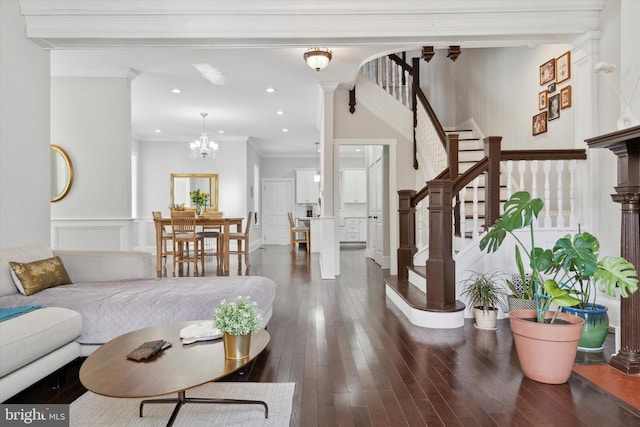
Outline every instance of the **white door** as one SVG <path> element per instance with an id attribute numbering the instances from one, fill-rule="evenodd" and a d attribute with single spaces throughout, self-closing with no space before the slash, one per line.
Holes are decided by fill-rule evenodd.
<path id="1" fill-rule="evenodd" d="M 369 209 L 368 214 L 368 241 L 371 248 L 371 255 L 376 263 L 383 266 L 383 181 L 383 161 L 382 156 L 378 156 L 369 166 L 369 201 L 368 205 Z"/>
<path id="2" fill-rule="evenodd" d="M 273 244 L 286 245 L 290 244 L 289 233 L 288 213 L 294 204 L 294 181 L 291 179 L 264 179 L 262 187 L 263 215 L 264 244 Z"/>

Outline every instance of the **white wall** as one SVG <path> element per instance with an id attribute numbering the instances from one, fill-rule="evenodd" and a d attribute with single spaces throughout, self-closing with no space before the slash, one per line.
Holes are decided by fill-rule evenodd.
<path id="1" fill-rule="evenodd" d="M 165 216 L 169 216 L 170 194 L 170 174 L 175 173 L 197 173 L 218 174 L 219 185 L 218 206 L 225 216 L 236 216 L 245 217 L 247 213 L 247 144 L 245 139 L 241 141 L 216 141 L 219 145 L 218 159 L 209 160 L 189 159 L 188 142 L 140 142 L 140 180 L 141 191 L 140 217 L 150 219 L 152 211 L 160 210 Z"/>
<path id="2" fill-rule="evenodd" d="M 74 183 L 68 195 L 60 202 L 53 204 L 51 208 L 53 219 L 75 218 L 79 219 L 100 218 L 131 219 L 131 111 L 130 80 L 126 78 L 66 77 L 53 77 L 51 85 L 51 141 L 66 150 L 72 160 L 75 172 Z"/>
<path id="3" fill-rule="evenodd" d="M 539 85 L 539 66 L 551 59 L 561 55 L 570 49 L 570 45 L 541 45 L 535 48 L 519 47 L 483 49 L 465 49 L 453 66 L 455 77 L 455 93 L 458 105 L 456 124 L 474 118 L 485 135 L 503 136 L 502 145 L 505 149 L 540 149 L 573 148 L 574 121 L 572 108 L 561 110 L 559 119 L 548 122 L 548 132 L 532 137 L 532 117 L 540 112 L 538 108 L 538 93 L 547 88 L 548 84 Z M 555 94 L 559 93 L 560 88 L 573 83 L 571 79 L 557 85 Z"/>
<path id="4" fill-rule="evenodd" d="M 370 138 L 374 140 L 379 139 L 395 139 L 397 143 L 397 161 L 395 167 L 398 189 L 412 189 L 415 181 L 415 171 L 413 167 L 413 153 L 412 142 L 406 139 L 361 105 L 356 105 L 356 110 L 352 115 L 348 110 L 348 103 L 349 95 L 348 90 L 335 90 L 335 110 L 334 139 L 347 139 L 351 138 L 364 139 Z"/>
<path id="5" fill-rule="evenodd" d="M 1 0 L 0 5 L 0 204 L 0 249 L 27 244 L 50 244 L 50 183 L 49 68 L 49 53 L 43 50 L 25 37 L 25 26 L 17 0 Z"/>

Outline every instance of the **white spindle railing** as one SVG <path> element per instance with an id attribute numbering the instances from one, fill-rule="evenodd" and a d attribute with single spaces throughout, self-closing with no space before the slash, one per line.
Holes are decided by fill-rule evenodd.
<path id="1" fill-rule="evenodd" d="M 366 63 L 361 68 L 361 73 L 370 80 L 378 85 L 391 96 L 408 108 L 412 109 L 412 99 L 411 95 L 412 77 L 409 72 L 396 63 L 387 56 L 377 58 Z"/>
<path id="2" fill-rule="evenodd" d="M 542 160 L 542 171 L 539 167 L 539 161 L 509 161 L 503 162 L 502 168 L 506 176 L 507 198 L 517 191 L 529 191 L 533 197 L 539 197 L 537 189 L 541 186 L 543 190 L 542 198 L 544 203 L 544 210 L 540 215 L 539 220 L 544 228 L 554 228 L 561 229 L 567 226 L 567 218 L 569 227 L 577 227 L 578 221 L 576 216 L 575 185 L 575 179 L 578 169 L 585 163 L 574 160 Z M 517 168 L 513 167 L 517 162 Z"/>

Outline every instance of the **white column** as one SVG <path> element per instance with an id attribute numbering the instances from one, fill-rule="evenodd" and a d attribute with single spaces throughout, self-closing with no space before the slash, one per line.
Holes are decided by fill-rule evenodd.
<path id="1" fill-rule="evenodd" d="M 321 215 L 322 231 L 322 240 L 320 257 L 321 275 L 322 279 L 333 279 L 340 274 L 339 257 L 338 220 L 339 195 L 336 190 L 339 179 L 338 175 L 339 171 L 334 170 L 334 157 L 335 153 L 334 136 L 334 103 L 335 91 L 338 86 L 336 82 L 335 83 L 321 84 L 322 94 L 323 110 L 320 141 L 321 177 L 320 185 L 322 201 Z M 312 239 L 318 237 L 312 235 Z"/>
<path id="2" fill-rule="evenodd" d="M 1 0 L 0 6 L 0 199 L 2 210 L 0 217 L 0 247 L 5 248 L 30 244 L 50 245 L 50 180 L 50 75 L 50 54 L 26 38 L 24 21 L 18 0 Z"/>

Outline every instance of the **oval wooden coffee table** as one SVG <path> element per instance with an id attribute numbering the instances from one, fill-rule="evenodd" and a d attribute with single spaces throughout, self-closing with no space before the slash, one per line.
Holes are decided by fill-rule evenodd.
<path id="1" fill-rule="evenodd" d="M 153 397 L 177 392 L 177 398 L 168 398 L 143 400 L 140 405 L 140 417 L 143 417 L 143 407 L 145 403 L 176 403 L 167 426 L 172 425 L 181 407 L 186 403 L 249 404 L 259 404 L 265 407 L 265 418 L 268 418 L 268 407 L 265 401 L 252 400 L 193 398 L 186 397 L 186 390 L 223 378 L 251 362 L 265 349 L 270 339 L 269 333 L 264 330 L 252 334 L 249 357 L 233 361 L 224 357 L 224 347 L 222 339 L 211 341 L 202 341 L 187 345 L 181 344 L 180 330 L 187 326 L 202 321 L 192 321 L 149 327 L 128 333 L 109 341 L 88 357 L 82 365 L 79 373 L 81 382 L 88 390 L 101 395 L 119 398 L 138 398 Z M 127 354 L 144 342 L 163 339 L 172 342 L 173 346 L 168 348 L 146 361 L 138 362 L 127 359 Z"/>

